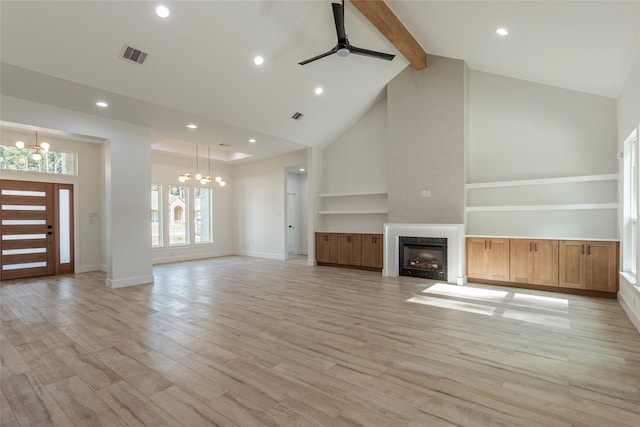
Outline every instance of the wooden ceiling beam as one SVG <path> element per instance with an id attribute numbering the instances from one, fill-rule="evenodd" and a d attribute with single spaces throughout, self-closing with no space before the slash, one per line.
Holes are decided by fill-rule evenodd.
<path id="1" fill-rule="evenodd" d="M 427 55 L 425 51 L 402 23 L 386 4 L 383 0 L 351 0 L 351 2 L 407 59 L 416 70 L 421 70 L 427 68 Z"/>

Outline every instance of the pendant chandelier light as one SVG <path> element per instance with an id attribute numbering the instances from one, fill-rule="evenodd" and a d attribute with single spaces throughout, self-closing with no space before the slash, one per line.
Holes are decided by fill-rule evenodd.
<path id="1" fill-rule="evenodd" d="M 219 175 L 214 178 L 211 177 L 211 168 L 210 147 L 207 147 L 208 151 L 208 174 L 205 178 L 199 172 L 199 163 L 198 146 L 196 143 L 196 174 L 192 175 L 188 173 L 186 173 L 179 175 L 178 180 L 181 182 L 185 182 L 194 178 L 199 181 L 203 185 L 208 184 L 213 181 L 217 182 L 221 187 L 225 187 L 226 183 Z"/>
<path id="2" fill-rule="evenodd" d="M 22 149 L 33 150 L 32 156 L 31 156 L 34 161 L 40 161 L 42 157 L 42 153 L 46 153 L 49 151 L 50 147 L 49 143 L 44 141 L 42 143 L 38 143 L 38 133 L 39 132 L 35 131 L 35 144 L 33 145 L 26 144 L 20 140 L 15 143 L 15 147 Z"/>

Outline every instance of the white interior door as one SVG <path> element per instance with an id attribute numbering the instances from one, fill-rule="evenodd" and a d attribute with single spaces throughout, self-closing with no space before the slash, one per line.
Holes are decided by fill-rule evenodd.
<path id="1" fill-rule="evenodd" d="M 288 254 L 297 254 L 298 252 L 297 244 L 296 223 L 296 193 L 287 193 L 287 250 Z"/>

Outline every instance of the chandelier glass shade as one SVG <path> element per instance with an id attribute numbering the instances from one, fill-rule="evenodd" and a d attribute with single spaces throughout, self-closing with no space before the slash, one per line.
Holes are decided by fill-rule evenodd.
<path id="1" fill-rule="evenodd" d="M 44 141 L 40 143 L 38 141 L 38 133 L 39 132 L 35 131 L 35 144 L 31 145 L 27 144 L 22 140 L 16 141 L 15 146 L 20 149 L 34 150 L 31 157 L 35 161 L 40 161 L 42 157 L 42 153 L 46 153 L 49 152 L 50 146 L 49 142 Z"/>
<path id="2" fill-rule="evenodd" d="M 189 180 L 194 179 L 198 181 L 203 185 L 207 185 L 213 181 L 217 182 L 221 187 L 225 187 L 226 183 L 219 175 L 214 178 L 211 177 L 211 168 L 210 147 L 207 147 L 208 157 L 208 176 L 203 176 L 199 171 L 199 162 L 198 145 L 196 145 L 196 171 L 195 175 L 188 173 L 180 174 L 178 178 L 179 182 L 183 183 Z"/>

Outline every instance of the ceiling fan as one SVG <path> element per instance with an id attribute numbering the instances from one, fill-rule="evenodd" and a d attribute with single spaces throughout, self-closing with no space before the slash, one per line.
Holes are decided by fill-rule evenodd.
<path id="1" fill-rule="evenodd" d="M 342 0 L 342 4 L 336 3 L 332 3 L 333 12 L 337 36 L 338 42 L 336 46 L 329 51 L 309 59 L 299 62 L 299 65 L 304 65 L 335 53 L 339 56 L 344 57 L 348 56 L 350 53 L 372 57 L 391 61 L 396 56 L 394 55 L 375 51 L 364 49 L 351 45 L 348 40 L 345 30 L 344 23 L 344 0 Z"/>

